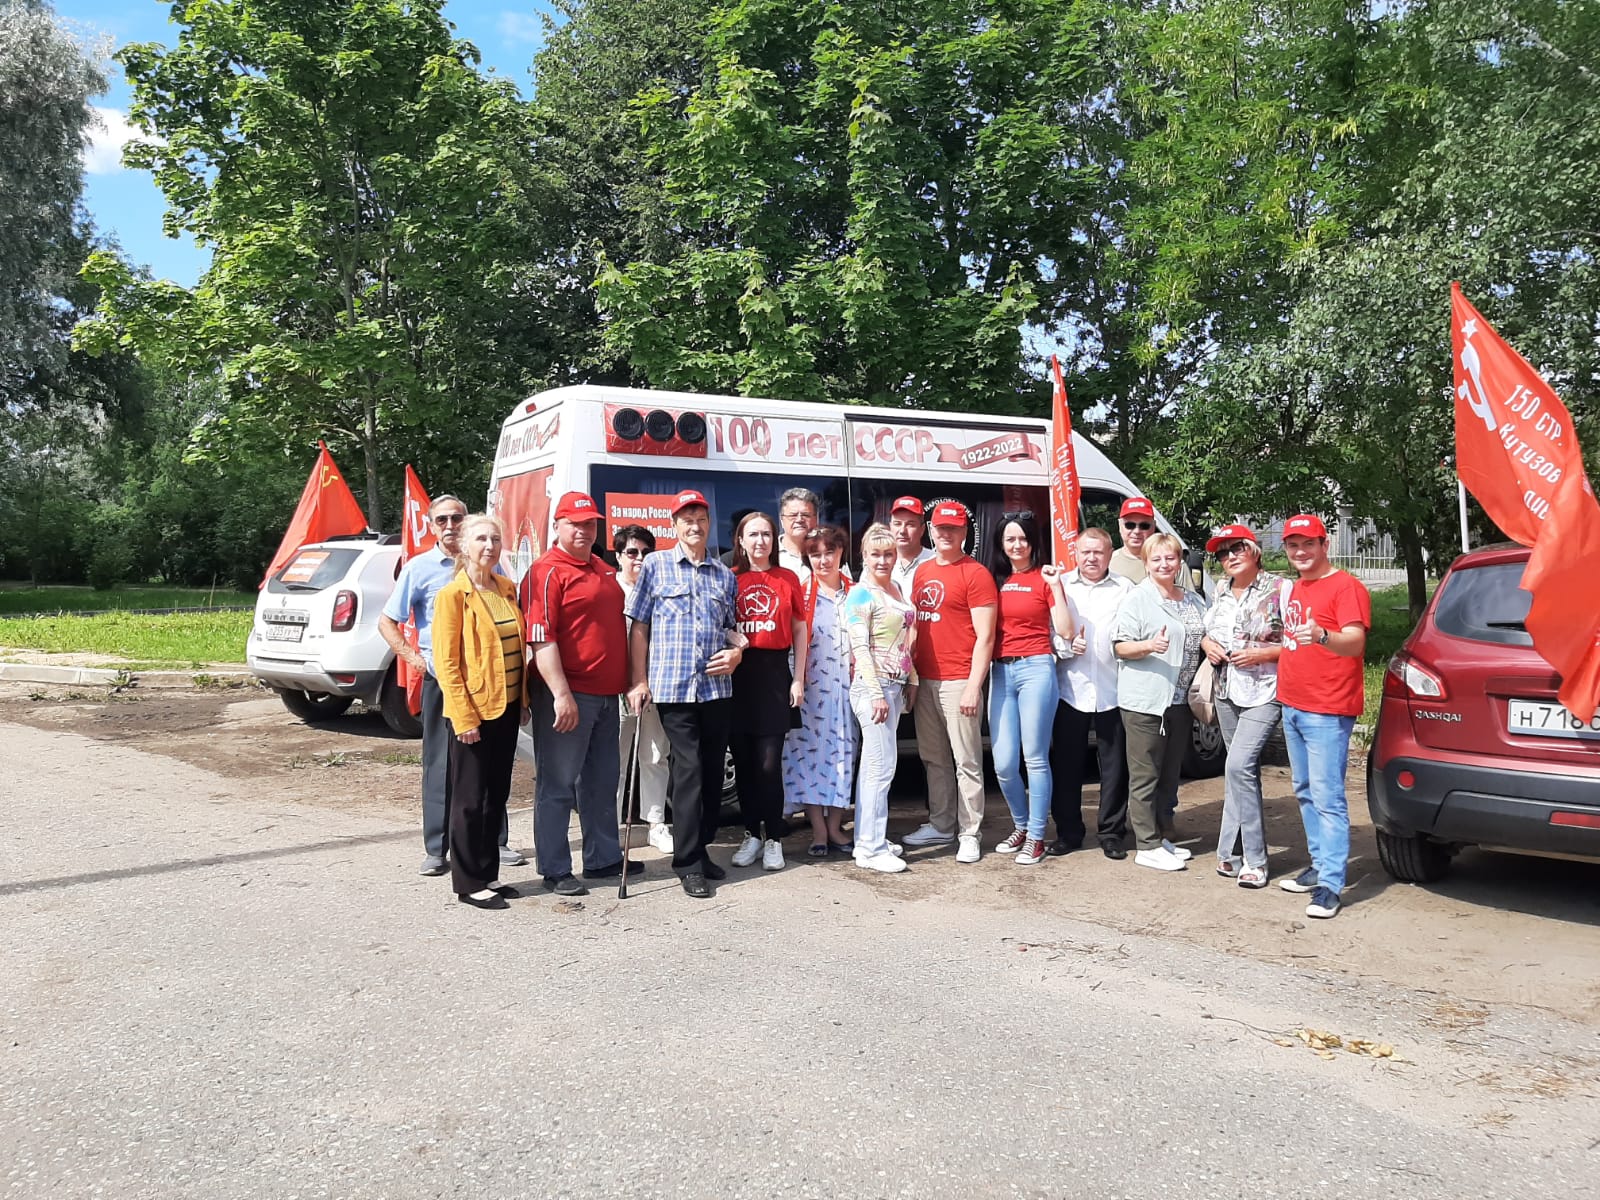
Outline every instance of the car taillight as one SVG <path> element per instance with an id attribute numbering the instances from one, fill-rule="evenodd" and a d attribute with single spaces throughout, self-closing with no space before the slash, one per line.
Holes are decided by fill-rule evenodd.
<path id="1" fill-rule="evenodd" d="M 1446 692 L 1439 677 L 1419 666 L 1414 660 L 1404 653 L 1398 653 L 1391 658 L 1385 674 L 1383 692 L 1388 696 L 1410 699 L 1441 700 L 1446 698 Z"/>
<path id="2" fill-rule="evenodd" d="M 341 590 L 337 595 L 334 603 L 331 628 L 335 632 L 347 631 L 354 625 L 357 611 L 357 595 L 353 591 Z"/>

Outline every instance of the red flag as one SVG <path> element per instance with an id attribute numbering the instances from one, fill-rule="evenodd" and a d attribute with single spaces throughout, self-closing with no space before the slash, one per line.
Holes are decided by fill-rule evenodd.
<path id="1" fill-rule="evenodd" d="M 1049 471 L 1050 518 L 1055 563 L 1065 570 L 1075 569 L 1081 488 L 1075 461 L 1070 410 L 1059 359 L 1053 355 L 1051 361 L 1054 380 Z"/>
<path id="2" fill-rule="evenodd" d="M 324 443 L 320 441 L 318 457 L 287 530 L 261 582 L 260 587 L 292 559 L 301 547 L 337 535 L 361 533 L 367 528 L 367 522 L 359 504 L 332 459 Z"/>
<path id="3" fill-rule="evenodd" d="M 428 518 L 431 501 L 410 464 L 405 467 L 402 543 L 402 563 L 433 547 L 437 540 Z M 420 714 L 423 673 L 416 671 L 403 658 L 396 662 L 397 681 L 406 691 L 409 709 L 413 715 Z M 401 628 L 406 641 L 415 650 L 420 644 L 414 618 L 409 618 Z"/>
<path id="4" fill-rule="evenodd" d="M 1573 424 L 1563 404 L 1535 369 L 1503 340 L 1452 284 L 1452 316 L 1457 462 L 1459 476 L 1493 522 L 1511 539 L 1526 546 L 1534 546 L 1558 484 L 1577 445 Z"/>
<path id="5" fill-rule="evenodd" d="M 1455 371 L 1457 466 L 1462 480 L 1491 518 L 1511 538 L 1534 549 L 1520 583 L 1533 596 L 1526 624 L 1536 650 L 1561 674 L 1560 702 L 1581 719 L 1588 722 L 1600 706 L 1600 607 L 1593 602 L 1592 585 L 1600 570 L 1600 509 L 1587 478 L 1570 414 L 1547 382 L 1502 339 L 1453 285 L 1452 322 Z"/>

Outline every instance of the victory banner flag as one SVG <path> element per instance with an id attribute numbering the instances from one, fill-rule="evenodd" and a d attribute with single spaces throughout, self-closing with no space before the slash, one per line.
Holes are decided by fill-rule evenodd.
<path id="1" fill-rule="evenodd" d="M 432 548 L 437 540 L 429 520 L 430 499 L 410 464 L 405 467 L 402 543 L 402 563 Z M 405 690 L 410 713 L 420 715 L 423 675 L 403 659 L 396 659 L 396 682 Z M 418 632 L 414 619 L 409 617 L 401 628 L 407 644 L 414 649 L 419 647 Z"/>
<path id="2" fill-rule="evenodd" d="M 1519 585 L 1533 596 L 1526 623 L 1536 651 L 1560 673 L 1559 702 L 1586 723 L 1600 706 L 1600 606 L 1593 603 L 1592 582 L 1600 572 L 1600 509 L 1586 475 L 1571 415 L 1543 377 L 1494 331 L 1462 294 L 1459 285 L 1452 285 L 1452 320 L 1457 458 L 1459 477 L 1497 526 L 1512 539 L 1534 549 Z"/>
<path id="3" fill-rule="evenodd" d="M 362 533 L 367 527 L 367 521 L 359 504 L 335 464 L 325 444 L 319 440 L 319 454 L 287 530 L 258 588 L 262 588 L 273 575 L 290 562 L 301 547 L 338 535 Z"/>
<path id="4" fill-rule="evenodd" d="M 1054 385 L 1053 392 L 1049 474 L 1050 519 L 1055 563 L 1063 570 L 1075 570 L 1081 488 L 1074 453 L 1070 408 L 1059 360 L 1054 354 L 1051 360 Z"/>

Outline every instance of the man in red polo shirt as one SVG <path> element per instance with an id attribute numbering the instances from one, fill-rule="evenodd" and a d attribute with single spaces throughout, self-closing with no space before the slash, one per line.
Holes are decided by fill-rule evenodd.
<path id="1" fill-rule="evenodd" d="M 935 556 L 917 567 L 908 599 L 917 609 L 917 631 L 913 651 L 915 667 L 921 681 L 914 707 L 918 751 L 927 772 L 929 821 L 903 839 L 906 846 L 941 845 L 958 839 L 957 862 L 971 863 L 979 861 L 979 834 L 984 808 L 981 723 L 982 687 L 990 665 L 995 638 L 998 592 L 990 572 L 963 551 L 969 514 L 962 504 L 950 501 L 936 505 L 930 518 Z"/>
<path id="2" fill-rule="evenodd" d="M 536 862 L 547 888 L 562 896 L 582 895 L 587 890 L 573 877 L 568 835 L 571 812 L 576 807 L 581 828 L 585 879 L 619 876 L 623 861 L 614 806 L 620 770 L 618 696 L 627 689 L 629 667 L 623 592 L 613 569 L 593 553 L 599 522 L 594 500 L 586 494 L 574 492 L 562 495 L 555 510 L 555 545 L 532 565 L 523 583 L 523 602 L 536 668 L 544 686 L 533 688 L 532 723 L 538 767 L 535 798 Z"/>

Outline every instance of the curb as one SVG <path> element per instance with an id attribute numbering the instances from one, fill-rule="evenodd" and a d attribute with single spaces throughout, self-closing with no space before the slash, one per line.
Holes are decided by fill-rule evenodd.
<path id="1" fill-rule="evenodd" d="M 195 687 L 196 676 L 207 676 L 212 686 L 253 684 L 255 677 L 248 672 L 214 672 L 201 669 L 184 671 L 166 670 L 137 672 L 130 675 L 120 669 L 21 663 L 0 663 L 0 682 L 9 682 L 85 686 L 114 686 L 120 679 L 129 680 L 146 687 Z"/>

